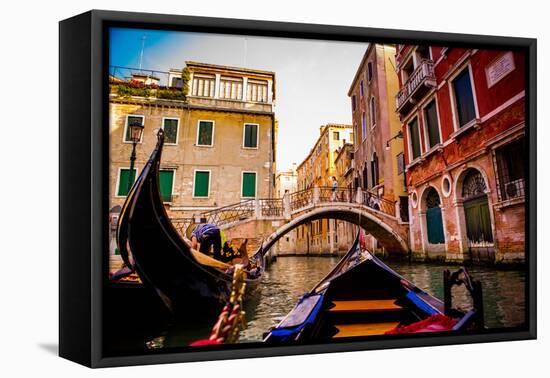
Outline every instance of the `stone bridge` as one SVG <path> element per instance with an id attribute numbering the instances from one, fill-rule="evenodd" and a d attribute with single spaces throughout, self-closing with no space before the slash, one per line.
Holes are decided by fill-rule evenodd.
<path id="1" fill-rule="evenodd" d="M 283 236 L 297 227 L 317 219 L 335 219 L 345 221 L 357 225 L 376 238 L 389 254 L 396 255 L 409 253 L 408 234 L 408 224 L 400 221 L 396 215 L 396 204 L 369 191 L 358 191 L 353 193 L 347 188 L 314 187 L 309 189 L 287 194 L 281 199 L 251 199 L 202 213 L 199 216 L 210 223 L 216 224 L 228 232 L 252 221 L 266 221 L 280 225 L 275 230 L 271 228 L 262 234 L 264 240 L 262 247 L 266 252 Z M 190 220 L 174 220 L 174 224 L 183 232 Z"/>

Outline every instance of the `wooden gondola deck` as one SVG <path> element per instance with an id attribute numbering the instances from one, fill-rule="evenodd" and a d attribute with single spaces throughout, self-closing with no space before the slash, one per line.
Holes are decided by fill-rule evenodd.
<path id="1" fill-rule="evenodd" d="M 386 332 L 395 328 L 400 322 L 384 322 L 382 323 L 366 323 L 346 324 L 334 325 L 338 329 L 338 333 L 333 338 L 347 337 L 368 336 L 378 335 L 382 335 Z"/>
<path id="2" fill-rule="evenodd" d="M 399 311 L 403 308 L 395 304 L 396 299 L 381 299 L 379 300 L 361 300 L 339 301 L 333 301 L 334 307 L 330 308 L 329 312 L 334 313 L 365 313 L 376 312 Z"/>

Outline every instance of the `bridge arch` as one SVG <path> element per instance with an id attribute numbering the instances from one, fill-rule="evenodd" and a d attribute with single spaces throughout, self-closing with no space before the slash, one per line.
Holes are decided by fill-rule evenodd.
<path id="1" fill-rule="evenodd" d="M 371 213 L 373 210 L 367 211 L 363 205 L 350 203 L 345 205 L 340 204 L 332 206 L 325 205 L 317 208 L 312 209 L 300 215 L 298 215 L 275 231 L 263 242 L 262 247 L 263 251 L 267 252 L 279 239 L 297 227 L 315 220 L 324 219 L 335 219 L 349 222 L 362 228 L 368 233 L 375 237 L 384 248 L 392 255 L 405 255 L 410 251 L 406 240 L 406 236 L 402 235 L 391 227 L 389 222 L 384 222 L 381 217 Z"/>

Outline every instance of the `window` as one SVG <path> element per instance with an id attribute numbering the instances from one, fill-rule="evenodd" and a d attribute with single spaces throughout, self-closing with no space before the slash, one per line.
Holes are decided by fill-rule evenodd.
<path id="1" fill-rule="evenodd" d="M 137 125 L 140 126 L 144 126 L 144 116 L 140 115 L 128 115 L 126 119 L 126 123 L 124 137 L 124 142 L 132 142 L 131 137 L 131 127 L 129 126 L 133 126 Z"/>
<path id="2" fill-rule="evenodd" d="M 252 198 L 256 197 L 256 173 L 254 172 L 243 172 L 242 175 L 242 191 L 241 196 L 245 198 Z"/>
<path id="3" fill-rule="evenodd" d="M 428 138 L 428 149 L 432 148 L 436 145 L 440 143 L 439 123 L 438 120 L 436 101 L 432 100 L 424 109 L 424 120 L 426 125 L 426 129 Z"/>
<path id="4" fill-rule="evenodd" d="M 409 77 L 413 74 L 414 70 L 414 65 L 412 57 L 405 63 L 404 63 L 401 69 L 402 79 L 402 83 L 404 84 L 408 82 Z"/>
<path id="5" fill-rule="evenodd" d="M 360 96 L 363 97 L 364 95 L 364 85 L 362 79 L 360 82 Z"/>
<path id="6" fill-rule="evenodd" d="M 160 191 L 163 202 L 172 202 L 172 195 L 175 171 L 170 169 L 171 170 L 160 170 L 159 175 Z"/>
<path id="7" fill-rule="evenodd" d="M 453 80 L 452 85 L 455 102 L 455 107 L 457 118 L 459 128 L 464 126 L 474 119 L 476 118 L 473 93 L 469 70 L 467 67 Z"/>
<path id="8" fill-rule="evenodd" d="M 339 132 L 333 132 L 333 139 L 338 141 L 339 139 L 340 141 L 340 136 Z"/>
<path id="9" fill-rule="evenodd" d="M 242 99 L 243 82 L 241 78 L 225 77 L 221 77 L 220 82 L 219 94 L 218 98 L 229 99 L 234 99 L 232 100 Z"/>
<path id="10" fill-rule="evenodd" d="M 397 171 L 398 175 L 404 173 L 404 167 L 405 169 L 404 160 L 404 155 L 403 153 L 399 153 L 396 157 L 397 163 Z"/>
<path id="11" fill-rule="evenodd" d="M 376 115 L 375 98 L 373 97 L 371 97 L 370 102 L 370 109 L 371 123 L 371 127 L 374 127 L 376 124 Z"/>
<path id="12" fill-rule="evenodd" d="M 245 124 L 244 127 L 243 146 L 246 148 L 258 148 L 258 129 L 259 125 L 257 124 Z"/>
<path id="13" fill-rule="evenodd" d="M 214 121 L 199 121 L 198 125 L 197 136 L 197 140 L 196 145 L 201 146 L 213 146 Z"/>
<path id="14" fill-rule="evenodd" d="M 166 144 L 177 144 L 178 140 L 179 119 L 175 118 L 163 118 L 163 122 L 162 127 L 165 133 L 165 140 Z"/>
<path id="15" fill-rule="evenodd" d="M 121 168 L 119 171 L 118 183 L 117 192 L 117 196 L 123 197 L 126 196 L 131 188 L 131 186 L 135 181 L 137 170 L 134 168 L 132 174 L 130 178 L 130 169 L 125 168 Z"/>
<path id="16" fill-rule="evenodd" d="M 209 197 L 210 181 L 210 171 L 202 171 L 196 170 L 195 173 L 194 184 L 193 197 Z"/>
<path id="17" fill-rule="evenodd" d="M 501 200 L 506 200 L 525 196 L 525 182 L 526 154 L 525 137 L 497 149 L 495 154 L 497 166 L 497 174 Z"/>
<path id="18" fill-rule="evenodd" d="M 255 102 L 267 102 L 267 81 L 255 80 L 248 80 L 247 85 L 247 100 Z"/>
<path id="19" fill-rule="evenodd" d="M 365 140 L 367 131 L 367 123 L 366 114 L 364 111 L 362 114 L 362 139 Z"/>
<path id="20" fill-rule="evenodd" d="M 368 62 L 367 67 L 367 75 L 368 81 L 369 83 L 372 79 L 373 73 L 373 69 L 372 62 Z"/>
<path id="21" fill-rule="evenodd" d="M 214 97 L 215 80 L 215 76 L 211 75 L 195 74 L 193 78 L 192 94 L 193 96 L 208 97 Z"/>
<path id="22" fill-rule="evenodd" d="M 356 96 L 354 95 L 352 95 L 351 99 L 352 107 L 352 111 L 355 111 L 356 109 Z"/>
<path id="23" fill-rule="evenodd" d="M 371 161 L 371 168 L 372 182 L 373 186 L 374 186 L 378 185 L 379 179 L 379 169 L 378 158 L 376 153 L 373 153 L 373 157 Z"/>
<path id="24" fill-rule="evenodd" d="M 183 86 L 183 81 L 181 77 L 172 77 L 171 83 L 171 87 L 176 88 L 182 88 Z"/>
<path id="25" fill-rule="evenodd" d="M 409 125 L 410 147 L 412 156 L 412 160 L 418 158 L 421 154 L 420 138 L 419 134 L 418 123 L 417 119 L 414 119 Z"/>

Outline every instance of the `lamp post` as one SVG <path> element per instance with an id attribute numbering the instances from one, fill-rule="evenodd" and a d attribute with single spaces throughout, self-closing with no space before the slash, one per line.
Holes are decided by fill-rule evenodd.
<path id="1" fill-rule="evenodd" d="M 136 159 L 136 145 L 141 139 L 144 127 L 141 123 L 134 123 L 129 125 L 130 129 L 130 139 L 132 142 L 132 152 L 130 158 L 130 169 L 128 181 L 128 193 L 129 193 L 134 181 L 134 163 Z"/>

